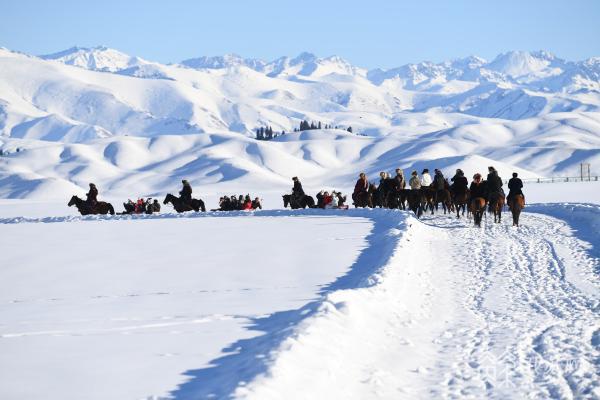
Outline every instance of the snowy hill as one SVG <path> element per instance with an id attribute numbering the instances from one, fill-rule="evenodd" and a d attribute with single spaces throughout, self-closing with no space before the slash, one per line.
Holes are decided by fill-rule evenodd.
<path id="1" fill-rule="evenodd" d="M 134 181 L 142 193 L 160 193 L 169 181 L 184 176 L 201 185 L 213 185 L 213 189 L 269 185 L 286 188 L 291 175 L 303 175 L 316 185 L 350 185 L 358 170 L 366 170 L 372 177 L 381 170 L 443 167 L 481 170 L 490 164 L 498 165 L 505 176 L 515 170 L 528 177 L 575 174 L 580 162 L 590 162 L 595 169 L 600 160 L 600 58 L 576 62 L 566 61 L 546 52 L 508 52 L 490 62 L 475 56 L 439 63 L 424 62 L 387 70 L 377 69 L 368 71 L 336 56 L 322 58 L 306 53 L 269 62 L 232 55 L 191 59 L 170 65 L 151 62 L 106 47 L 76 48 L 38 58 L 0 48 L 0 148 L 11 155 L 0 157 L 0 196 L 8 197 L 62 196 L 93 179 L 115 193 L 124 193 Z M 269 142 L 254 141 L 254 129 L 270 125 L 276 132 L 290 132 L 304 119 L 344 127 L 352 126 L 359 136 L 340 131 L 317 131 L 288 135 Z"/>

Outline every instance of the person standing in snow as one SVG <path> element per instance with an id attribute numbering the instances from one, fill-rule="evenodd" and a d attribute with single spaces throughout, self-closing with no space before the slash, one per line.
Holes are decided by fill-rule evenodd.
<path id="1" fill-rule="evenodd" d="M 184 179 L 182 182 L 183 186 L 181 191 L 179 192 L 181 201 L 186 204 L 191 204 L 192 198 L 192 190 L 191 186 L 188 181 Z"/>
<path id="2" fill-rule="evenodd" d="M 519 177 L 518 179 L 518 175 L 516 172 L 512 174 L 512 178 L 509 180 L 508 184 L 509 192 L 507 198 L 507 203 L 510 204 L 510 201 L 512 197 L 519 194 L 524 196 L 523 192 L 522 191 L 523 185 L 522 181 Z"/>
<path id="3" fill-rule="evenodd" d="M 428 169 L 423 169 L 421 179 L 421 183 L 423 187 L 429 187 L 432 183 L 432 179 Z"/>
<path id="4" fill-rule="evenodd" d="M 413 171 L 412 171 L 410 180 L 409 181 L 409 185 L 412 191 L 413 190 L 417 190 L 421 189 L 421 182 L 418 176 L 418 174 L 416 170 L 415 170 Z"/>

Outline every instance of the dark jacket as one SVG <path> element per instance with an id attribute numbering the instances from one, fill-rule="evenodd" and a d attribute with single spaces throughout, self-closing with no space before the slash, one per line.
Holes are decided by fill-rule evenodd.
<path id="1" fill-rule="evenodd" d="M 354 193 L 355 194 L 363 192 L 367 192 L 369 187 L 369 183 L 367 179 L 363 179 L 365 180 L 359 178 L 356 183 L 355 186 L 353 194 Z"/>
<path id="2" fill-rule="evenodd" d="M 306 195 L 299 180 L 295 180 L 294 183 L 292 191 L 292 194 L 298 197 Z"/>
<path id="3" fill-rule="evenodd" d="M 465 193 L 468 189 L 469 184 L 467 178 L 462 175 L 457 175 L 452 178 L 453 183 L 452 188 L 454 193 L 457 194 L 461 194 Z"/>
<path id="4" fill-rule="evenodd" d="M 487 179 L 487 188 L 490 193 L 497 192 L 503 193 L 502 187 L 503 185 L 502 179 L 497 175 L 499 174 L 495 171 L 493 171 L 488 174 Z"/>
<path id="5" fill-rule="evenodd" d="M 405 188 L 406 184 L 405 179 L 403 175 L 396 175 L 393 179 L 393 189 L 399 192 L 400 191 Z"/>
<path id="6" fill-rule="evenodd" d="M 508 183 L 509 193 L 510 196 L 518 194 L 523 194 L 522 190 L 523 186 L 522 180 L 519 178 L 514 177 L 510 179 Z"/>
<path id="7" fill-rule="evenodd" d="M 91 186 L 89 192 L 86 194 L 88 203 L 93 204 L 97 203 L 98 190 L 97 189 L 95 186 Z"/>
<path id="8" fill-rule="evenodd" d="M 435 190 L 439 191 L 445 189 L 445 187 L 446 183 L 443 175 L 440 171 L 434 175 L 433 182 L 433 186 Z"/>
<path id="9" fill-rule="evenodd" d="M 188 203 L 190 203 L 192 199 L 192 189 L 190 184 L 188 183 L 189 184 L 184 184 L 182 190 L 179 192 L 181 201 Z"/>
<path id="10" fill-rule="evenodd" d="M 471 199 L 474 199 L 480 197 L 486 199 L 487 199 L 487 188 L 486 190 L 487 182 L 483 181 L 478 184 L 474 183 L 476 182 L 471 182 L 469 190 L 470 190 L 470 195 Z"/>

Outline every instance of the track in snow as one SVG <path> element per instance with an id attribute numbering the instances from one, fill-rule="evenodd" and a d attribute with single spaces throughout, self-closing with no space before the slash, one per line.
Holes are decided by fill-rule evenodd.
<path id="1" fill-rule="evenodd" d="M 282 398 L 526 398 L 594 398 L 600 395 L 599 373 L 600 326 L 598 322 L 599 294 L 598 259 L 590 255 L 590 245 L 575 237 L 567 222 L 543 215 L 523 213 L 521 228 L 513 228 L 508 220 L 499 225 L 487 221 L 482 229 L 473 227 L 472 222 L 439 215 L 424 218 L 421 223 L 409 219 L 396 249 L 383 269 L 374 276 L 375 285 L 331 293 L 325 299 L 320 311 L 301 323 L 292 337 L 273 351 L 269 370 L 235 392 L 236 397 L 261 399 Z"/>

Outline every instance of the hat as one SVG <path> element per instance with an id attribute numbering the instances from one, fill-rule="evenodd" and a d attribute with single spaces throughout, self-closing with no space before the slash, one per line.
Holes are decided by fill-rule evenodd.
<path id="1" fill-rule="evenodd" d="M 95 187 L 95 184 L 93 183 L 89 183 L 90 188 L 91 187 Z"/>
<path id="2" fill-rule="evenodd" d="M 429 173 L 429 171 L 426 167 L 424 170 L 423 168 L 422 174 L 425 173 Z"/>
<path id="3" fill-rule="evenodd" d="M 512 176 L 516 178 L 518 175 L 515 171 L 514 173 L 513 171 Z"/>
<path id="4" fill-rule="evenodd" d="M 189 182 L 185 179 L 183 179 L 182 182 L 183 184 L 187 184 Z"/>
<path id="5" fill-rule="evenodd" d="M 292 180 L 298 180 L 298 177 L 294 176 L 296 177 L 292 177 Z"/>
<path id="6" fill-rule="evenodd" d="M 417 171 L 415 170 L 413 170 L 411 174 L 412 175 L 416 175 L 414 176 L 418 175 Z"/>

